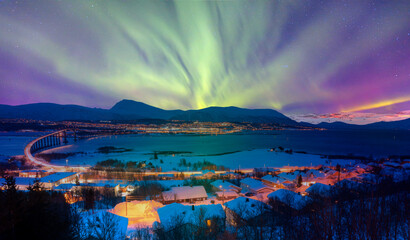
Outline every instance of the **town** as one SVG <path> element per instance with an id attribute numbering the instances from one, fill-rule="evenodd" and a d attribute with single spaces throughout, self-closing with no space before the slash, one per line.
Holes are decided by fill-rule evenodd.
<path id="1" fill-rule="evenodd" d="M 77 130 L 79 137 L 86 137 L 102 135 L 123 134 L 210 134 L 214 135 L 223 134 L 229 134 L 245 132 L 281 130 L 286 129 L 278 124 L 262 123 L 247 123 L 215 122 L 184 121 L 178 120 L 151 120 L 151 119 L 131 121 L 50 121 L 38 120 L 16 119 L 0 119 L 0 131 L 43 131 L 43 132 L 59 130 L 69 128 Z M 319 128 L 296 126 L 289 126 L 289 128 L 303 130 L 324 130 Z"/>
<path id="2" fill-rule="evenodd" d="M 364 163 L 358 162 L 332 166 L 292 166 L 280 168 L 269 167 L 229 171 L 207 170 L 184 172 L 120 171 L 110 168 L 91 168 L 81 172 L 73 172 L 69 167 L 60 172 L 38 169 L 6 171 L 1 174 L 5 177 L 0 179 L 4 193 L 14 188 L 20 191 L 34 191 L 55 192 L 63 195 L 66 202 L 81 215 L 81 233 L 92 236 L 103 232 L 109 225 L 108 235 L 126 237 L 133 239 L 188 239 L 200 237 L 217 238 L 224 234 L 237 238 L 256 239 L 250 236 L 260 236 L 260 239 L 273 239 L 272 234 L 279 236 L 289 234 L 286 226 L 277 223 L 271 216 L 286 218 L 287 213 L 293 216 L 306 215 L 306 210 L 316 208 L 319 201 L 351 201 L 356 198 L 370 200 L 368 194 L 386 190 L 386 186 L 391 189 L 401 189 L 409 186 L 410 161 L 397 159 Z M 99 217 L 105 219 L 104 224 L 91 228 L 86 223 L 88 219 Z M 401 230 L 406 230 L 401 226 L 394 226 Z M 322 205 L 319 210 L 327 210 Z M 271 149 L 271 151 L 282 151 L 279 149 Z M 194 235 L 184 236 L 189 232 Z M 386 234 L 392 234 L 389 230 Z"/>

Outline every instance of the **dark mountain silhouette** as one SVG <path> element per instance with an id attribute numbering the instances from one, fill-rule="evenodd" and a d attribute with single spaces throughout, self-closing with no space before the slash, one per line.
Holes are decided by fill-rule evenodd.
<path id="1" fill-rule="evenodd" d="M 127 120 L 150 119 L 172 120 L 195 121 L 226 122 L 237 122 L 272 123 L 292 125 L 298 125 L 297 123 L 284 115 L 272 109 L 248 109 L 233 107 L 213 107 L 197 110 L 190 110 L 186 111 L 180 110 L 166 110 L 151 106 L 144 103 L 130 100 L 122 100 L 114 105 L 111 109 L 90 108 L 76 105 L 64 105 L 49 103 L 40 103 L 14 106 L 4 105 L 0 105 L 0 118 L 19 118 L 39 120 L 49 120 L 53 121 L 72 120 L 87 120 L 91 121 L 104 120 Z"/>
<path id="2" fill-rule="evenodd" d="M 294 121 L 282 114 L 277 111 L 270 109 L 247 109 L 235 107 L 211 107 L 198 110 L 189 110 L 173 116 L 172 119 L 178 120 L 193 121 L 218 122 L 242 122 L 265 123 L 274 123 L 290 125 L 298 125 L 298 123 Z"/>
<path id="3" fill-rule="evenodd" d="M 364 125 L 359 125 L 349 124 L 342 122 L 311 124 L 302 122 L 298 123 L 279 112 L 272 109 L 249 109 L 234 107 L 212 107 L 196 110 L 166 110 L 151 106 L 145 103 L 129 100 L 122 100 L 114 105 L 111 109 L 92 108 L 75 105 L 63 105 L 51 103 L 38 103 L 15 106 L 5 105 L 0 105 L 0 118 L 7 119 L 13 119 L 17 118 L 39 120 L 61 121 L 66 120 L 92 121 L 105 120 L 117 120 L 128 121 L 146 119 L 157 119 L 158 121 L 169 120 L 195 121 L 218 122 L 239 122 L 262 123 L 269 123 L 290 126 L 301 126 L 330 129 L 410 129 L 410 119 L 390 122 L 380 122 Z"/>
<path id="4" fill-rule="evenodd" d="M 144 103 L 131 100 L 121 100 L 121 101 L 117 103 L 109 110 L 110 112 L 122 115 L 136 114 L 137 115 L 141 117 L 139 118 L 156 119 L 170 119 L 173 115 L 178 114 L 184 112 L 181 110 L 165 110 L 155 107 L 149 105 Z"/>
<path id="5" fill-rule="evenodd" d="M 92 108 L 84 107 L 76 105 L 62 105 L 50 103 L 37 103 L 35 104 L 31 104 L 15 106 L 4 105 L 0 105 L 0 118 L 18 118 L 38 120 L 49 120 L 53 121 L 72 120 L 88 120 L 93 121 L 100 120 L 104 120 L 121 119 L 122 116 L 118 115 L 114 113 L 104 109 Z"/>
<path id="6" fill-rule="evenodd" d="M 384 129 L 395 130 L 393 129 L 402 130 L 410 130 L 410 118 L 408 119 L 388 122 L 382 121 L 369 124 L 362 125 L 350 124 L 342 122 L 338 122 L 340 121 L 330 123 L 324 122 L 318 124 L 300 123 L 300 124 L 304 126 L 321 128 L 330 129 L 341 129 L 345 130 L 352 129 L 375 130 L 380 129 Z"/>
<path id="7" fill-rule="evenodd" d="M 385 121 L 373 123 L 365 125 L 368 129 L 403 129 L 410 130 L 410 118 L 408 119 L 400 120 L 398 121 L 384 122 Z"/>

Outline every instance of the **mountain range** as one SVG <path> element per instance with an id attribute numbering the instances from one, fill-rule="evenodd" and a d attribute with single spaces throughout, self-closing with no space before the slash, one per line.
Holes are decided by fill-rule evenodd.
<path id="1" fill-rule="evenodd" d="M 0 105 L 0 118 L 14 119 L 18 118 L 40 120 L 60 121 L 67 120 L 89 121 L 108 120 L 129 120 L 150 119 L 173 120 L 191 121 L 214 122 L 241 122 L 264 123 L 273 123 L 283 125 L 291 125 L 295 126 L 299 123 L 272 109 L 249 109 L 234 107 L 212 107 L 196 110 L 166 110 L 151 106 L 145 103 L 129 100 L 122 100 L 109 109 L 92 108 L 75 105 L 63 105 L 51 103 L 38 103 L 14 106 L 6 105 Z"/>
<path id="2" fill-rule="evenodd" d="M 240 122 L 263 123 L 269 123 L 284 126 L 298 126 L 331 129 L 410 129 L 410 119 L 388 122 L 380 122 L 364 125 L 359 125 L 349 124 L 341 122 L 312 124 L 303 122 L 299 123 L 291 119 L 278 111 L 271 109 L 250 109 L 234 107 L 212 107 L 196 110 L 166 110 L 148 105 L 144 103 L 131 100 L 122 100 L 109 109 L 92 108 L 75 105 L 63 105 L 51 103 L 38 103 L 14 106 L 6 105 L 0 105 L 0 119 L 16 119 L 20 118 L 24 119 L 43 120 L 58 121 L 69 120 L 86 121 L 115 120 L 122 121 L 148 119 L 171 120 L 214 122 Z"/>

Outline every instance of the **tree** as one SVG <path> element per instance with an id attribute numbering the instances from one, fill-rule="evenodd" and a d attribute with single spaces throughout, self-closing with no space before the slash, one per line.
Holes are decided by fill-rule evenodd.
<path id="1" fill-rule="evenodd" d="M 83 198 L 84 204 L 84 208 L 87 210 L 93 209 L 95 208 L 95 204 L 96 196 L 97 195 L 96 190 L 92 187 L 82 187 L 80 191 L 81 197 Z"/>
<path id="2" fill-rule="evenodd" d="M 0 239 L 72 239 L 70 228 L 71 222 L 71 215 L 69 211 L 70 207 L 65 201 L 64 196 L 60 193 L 43 191 L 40 183 L 37 179 L 34 184 L 28 187 L 29 192 L 18 191 L 14 177 L 6 177 L 6 183 L 3 185 L 5 190 L 0 192 L 0 223 Z"/>
<path id="3" fill-rule="evenodd" d="M 16 184 L 14 176 L 5 176 L 5 183 L 3 183 L 4 193 L 2 190 L 1 209 L 2 211 L 0 217 L 0 222 L 5 223 L 0 225 L 0 231 L 4 234 L 0 234 L 7 237 L 7 235 L 11 239 L 15 238 L 18 231 L 18 224 L 20 220 L 22 213 L 21 214 L 22 209 L 21 206 L 23 202 L 22 196 L 17 192 L 18 188 Z"/>
<path id="4" fill-rule="evenodd" d="M 336 169 L 335 169 L 338 173 L 338 182 L 340 182 L 340 176 L 341 168 L 340 164 L 337 164 L 336 167 Z"/>
<path id="5" fill-rule="evenodd" d="M 77 174 L 75 177 L 75 183 L 78 187 L 80 185 L 79 178 Z"/>
<path id="6" fill-rule="evenodd" d="M 141 181 L 139 184 L 140 185 L 135 186 L 135 190 L 130 194 L 133 196 L 138 196 L 142 198 L 146 198 L 148 197 L 151 199 L 161 194 L 164 189 L 161 184 L 154 182 Z"/>
<path id="7" fill-rule="evenodd" d="M 102 240 L 107 240 L 124 239 L 125 237 L 120 231 L 117 221 L 114 214 L 108 212 L 104 212 L 101 214 L 95 214 L 92 218 L 88 220 L 88 226 L 91 231 L 91 239 Z"/>
<path id="8" fill-rule="evenodd" d="M 29 189 L 29 192 L 34 191 L 34 192 L 38 192 L 43 190 L 43 185 L 44 184 L 40 183 L 39 179 L 36 178 L 33 183 L 33 185 L 30 184 L 27 188 L 28 191 Z"/>
<path id="9" fill-rule="evenodd" d="M 102 203 L 108 208 L 110 208 L 114 207 L 117 203 L 121 201 L 121 198 L 116 195 L 115 189 L 107 186 L 106 186 L 100 191 L 102 199 L 101 202 Z"/>
<path id="10" fill-rule="evenodd" d="M 297 180 L 297 187 L 301 187 L 302 185 L 303 180 L 301 175 L 298 175 Z"/>

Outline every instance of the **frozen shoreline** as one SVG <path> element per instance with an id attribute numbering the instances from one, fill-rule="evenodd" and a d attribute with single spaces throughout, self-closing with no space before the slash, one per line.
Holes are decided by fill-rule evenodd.
<path id="1" fill-rule="evenodd" d="M 150 161 L 155 166 L 161 167 L 163 171 L 170 171 L 174 170 L 181 171 L 195 170 L 189 167 L 179 166 L 180 160 L 185 159 L 187 163 L 193 164 L 197 162 L 201 162 L 205 160 L 218 166 L 222 166 L 232 169 L 243 169 L 267 167 L 272 167 L 279 168 L 289 166 L 305 167 L 324 165 L 335 165 L 338 163 L 343 165 L 348 164 L 354 164 L 355 160 L 342 160 L 334 159 L 330 160 L 321 156 L 321 155 L 298 153 L 273 152 L 268 149 L 256 149 L 254 150 L 242 151 L 228 154 L 208 156 L 170 155 L 159 155 L 157 159 L 153 159 L 152 155 L 148 154 L 152 152 L 135 152 L 115 153 L 103 154 L 92 152 L 84 154 L 79 154 L 68 158 L 68 165 L 74 166 L 81 165 L 94 165 L 99 161 L 110 159 L 117 159 L 124 162 L 131 161 L 146 161 L 147 165 Z M 52 149 L 44 151 L 43 153 L 62 152 L 68 152 L 69 146 L 64 148 Z M 66 159 L 60 160 L 52 160 L 51 163 L 59 165 L 66 165 Z"/>

